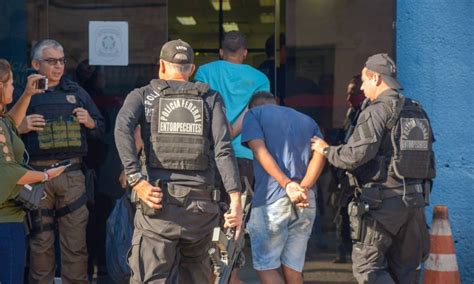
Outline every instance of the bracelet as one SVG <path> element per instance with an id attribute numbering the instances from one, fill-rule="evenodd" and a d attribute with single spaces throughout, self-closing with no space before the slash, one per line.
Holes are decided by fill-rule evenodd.
<path id="1" fill-rule="evenodd" d="M 41 183 L 45 183 L 45 182 L 49 181 L 50 177 L 48 173 L 47 172 L 43 172 L 44 176 L 43 181 L 42 179 Z"/>

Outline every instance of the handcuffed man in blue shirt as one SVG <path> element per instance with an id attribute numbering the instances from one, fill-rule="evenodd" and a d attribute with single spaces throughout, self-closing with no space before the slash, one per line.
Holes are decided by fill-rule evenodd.
<path id="1" fill-rule="evenodd" d="M 254 193 L 251 214 L 247 227 L 251 241 L 253 264 L 262 283 L 303 283 L 302 274 L 307 246 L 316 212 L 315 192 L 313 187 L 326 163 L 323 155 L 315 152 L 311 154 L 310 141 L 312 136 L 322 137 L 318 126 L 313 119 L 288 107 L 278 106 L 272 94 L 264 91 L 253 94 L 249 104 L 249 110 L 245 116 L 242 131 L 242 144 L 250 148 L 254 155 L 253 163 L 255 179 Z M 282 266 L 283 278 L 278 270 Z"/>

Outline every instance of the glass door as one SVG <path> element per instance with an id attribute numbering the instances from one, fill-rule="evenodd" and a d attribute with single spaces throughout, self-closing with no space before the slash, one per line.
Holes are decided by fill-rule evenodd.
<path id="1" fill-rule="evenodd" d="M 280 6 L 282 15 L 279 28 L 286 31 L 285 91 L 285 103 L 313 117 L 324 130 L 326 136 L 330 139 L 343 125 L 346 112 L 349 106 L 346 101 L 348 84 L 353 76 L 359 74 L 367 57 L 373 54 L 382 52 L 394 55 L 394 43 L 395 1 L 379 1 L 376 6 L 369 0 L 348 1 L 340 0 L 327 1 L 323 0 L 276 0 Z"/>
<path id="2" fill-rule="evenodd" d="M 266 41 L 271 37 L 275 29 L 275 5 L 273 0 L 203 0 L 199 1 L 179 0 L 168 1 L 169 9 L 168 19 L 169 33 L 169 39 L 175 39 L 180 38 L 190 43 L 196 53 L 195 60 L 197 66 L 219 59 L 219 53 L 220 43 L 225 32 L 236 30 L 240 31 L 247 37 L 248 49 L 248 55 L 245 63 L 257 68 L 264 62 L 267 57 L 265 50 Z"/>

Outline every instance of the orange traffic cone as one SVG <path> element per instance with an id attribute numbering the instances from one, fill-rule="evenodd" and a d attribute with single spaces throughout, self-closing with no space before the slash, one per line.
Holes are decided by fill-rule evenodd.
<path id="1" fill-rule="evenodd" d="M 431 240 L 430 253 L 428 258 L 424 264 L 424 271 L 423 284 L 429 284 L 446 283 L 455 284 L 460 283 L 460 275 L 458 269 L 455 252 L 454 243 L 452 238 L 452 234 L 448 218 L 448 210 L 446 206 L 435 206 L 433 211 L 434 211 L 431 233 Z"/>

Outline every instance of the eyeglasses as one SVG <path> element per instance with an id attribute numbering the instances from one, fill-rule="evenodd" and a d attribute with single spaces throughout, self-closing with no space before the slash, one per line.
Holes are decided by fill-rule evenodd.
<path id="1" fill-rule="evenodd" d="M 59 61 L 60 65 L 64 65 L 66 63 L 66 59 L 63 57 L 61 58 L 48 58 L 40 60 L 41 61 L 47 62 L 49 65 L 53 66 L 57 64 Z"/>

